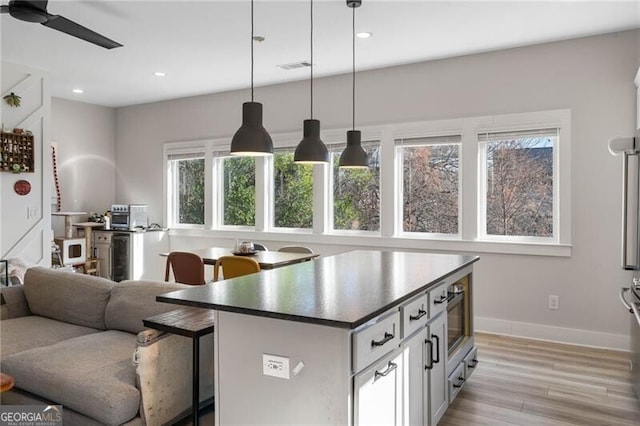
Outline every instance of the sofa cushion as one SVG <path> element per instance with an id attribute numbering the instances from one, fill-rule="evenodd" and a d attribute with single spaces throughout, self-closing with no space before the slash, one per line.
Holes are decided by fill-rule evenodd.
<path id="1" fill-rule="evenodd" d="M 27 317 L 14 318 L 0 321 L 0 336 L 1 340 L 0 351 L 0 360 L 10 355 L 38 347 L 51 345 L 67 339 L 98 332 L 96 329 L 80 326 L 63 322 L 48 318 L 37 316 L 25 316 Z"/>
<path id="2" fill-rule="evenodd" d="M 15 286 L 4 287 L 0 287 L 0 319 L 14 318 L 31 315 L 24 293 L 24 285 L 13 285 Z"/>
<path id="3" fill-rule="evenodd" d="M 102 330 L 106 329 L 104 321 L 104 311 L 110 296 L 110 290 L 116 283 L 103 278 L 87 275 L 41 267 L 34 267 L 27 270 L 25 277 L 24 291 L 30 309 L 33 314 L 55 319 L 61 321 Z"/>
<path id="4" fill-rule="evenodd" d="M 107 329 L 112 329 L 138 333 L 144 329 L 142 320 L 158 314 L 176 309 L 176 305 L 158 302 L 156 300 L 156 296 L 167 292 L 193 287 L 185 284 L 172 283 L 157 281 L 123 281 L 112 287 L 111 296 L 105 311 L 105 322 Z"/>
<path id="5" fill-rule="evenodd" d="M 33 349 L 12 355 L 3 360 L 2 366 L 3 372 L 14 377 L 16 387 L 54 401 L 79 413 L 108 425 L 119 425 L 135 417 L 139 411 L 140 395 L 136 385 L 136 371 L 131 359 L 136 346 L 136 335 L 115 330 L 91 334 L 63 341 L 53 345 Z"/>

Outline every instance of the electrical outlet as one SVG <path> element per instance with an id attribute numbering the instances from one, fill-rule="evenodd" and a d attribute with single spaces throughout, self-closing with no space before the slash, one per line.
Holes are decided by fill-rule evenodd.
<path id="1" fill-rule="evenodd" d="M 558 310 L 559 308 L 559 296 L 555 295 L 549 295 L 548 304 L 548 309 L 553 310 Z"/>
<path id="2" fill-rule="evenodd" d="M 263 354 L 263 373 L 264 375 L 288 379 L 290 378 L 289 362 L 289 358 L 280 356 L 267 354 Z"/>

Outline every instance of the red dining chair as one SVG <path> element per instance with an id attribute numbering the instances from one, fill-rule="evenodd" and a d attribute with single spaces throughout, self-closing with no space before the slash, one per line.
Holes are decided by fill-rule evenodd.
<path id="1" fill-rule="evenodd" d="M 176 282 L 191 285 L 205 285 L 204 268 L 204 264 L 202 258 L 196 254 L 188 252 L 176 252 L 178 251 L 169 253 L 166 263 L 165 276 L 165 281 L 169 281 L 170 270 L 173 270 L 173 274 Z"/>

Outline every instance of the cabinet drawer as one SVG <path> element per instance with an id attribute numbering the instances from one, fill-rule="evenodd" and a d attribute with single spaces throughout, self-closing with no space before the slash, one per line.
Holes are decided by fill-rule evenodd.
<path id="1" fill-rule="evenodd" d="M 406 338 L 422 327 L 427 323 L 429 317 L 428 312 L 428 299 L 426 293 L 412 299 L 412 300 L 401 306 L 400 310 L 402 323 L 402 338 Z"/>
<path id="2" fill-rule="evenodd" d="M 477 356 L 477 347 L 474 346 L 468 353 L 464 358 L 463 361 L 465 368 L 465 380 L 468 380 L 478 363 Z"/>
<path id="3" fill-rule="evenodd" d="M 444 281 L 428 292 L 429 308 L 429 318 L 433 318 L 446 309 L 447 303 L 447 298 L 448 282 Z"/>
<path id="4" fill-rule="evenodd" d="M 449 404 L 451 404 L 457 396 L 465 382 L 465 366 L 464 362 L 461 362 L 449 377 L 448 382 Z"/>
<path id="5" fill-rule="evenodd" d="M 353 334 L 353 371 L 357 372 L 386 354 L 397 348 L 400 340 L 400 314 L 396 310 L 394 313 L 363 329 L 358 331 Z"/>

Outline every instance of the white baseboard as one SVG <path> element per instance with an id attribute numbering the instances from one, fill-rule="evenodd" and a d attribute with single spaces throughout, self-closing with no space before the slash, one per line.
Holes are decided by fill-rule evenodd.
<path id="1" fill-rule="evenodd" d="M 615 334 L 577 329 L 565 328 L 532 323 L 518 322 L 498 319 L 478 317 L 474 317 L 474 325 L 475 331 L 480 332 L 526 338 L 591 347 L 626 351 L 630 351 L 630 336 L 626 335 Z"/>

